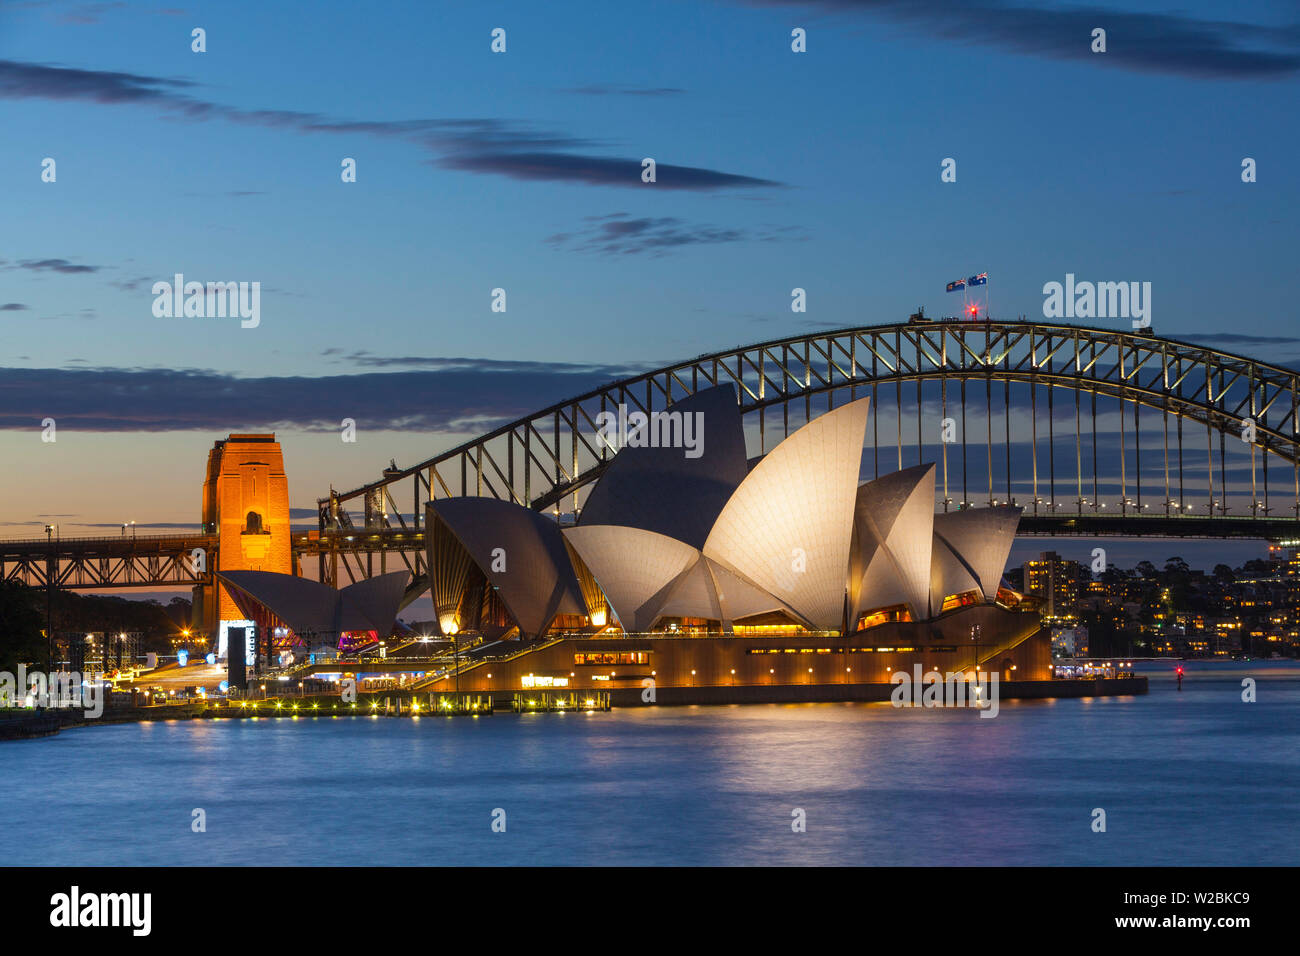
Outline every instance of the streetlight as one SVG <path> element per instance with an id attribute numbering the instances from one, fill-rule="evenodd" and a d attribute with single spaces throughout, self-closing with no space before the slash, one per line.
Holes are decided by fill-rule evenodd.
<path id="1" fill-rule="evenodd" d="M 47 536 L 47 545 L 49 552 L 46 568 L 47 614 L 47 661 L 46 674 L 53 673 L 54 639 L 52 624 L 52 601 L 54 586 L 54 582 L 57 572 L 54 551 L 53 539 L 58 530 L 58 524 L 46 524 L 44 529 Z"/>

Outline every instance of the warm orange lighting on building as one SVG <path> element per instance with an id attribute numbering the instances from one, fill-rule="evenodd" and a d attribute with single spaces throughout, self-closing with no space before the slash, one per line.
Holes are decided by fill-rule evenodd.
<path id="1" fill-rule="evenodd" d="M 290 539 L 288 488 L 281 448 L 273 434 L 231 434 L 226 440 L 218 441 L 210 451 L 203 489 L 202 519 L 205 531 L 219 535 L 219 556 L 208 556 L 210 570 L 257 570 L 282 573 L 294 573 Z M 214 584 L 196 590 L 195 616 L 209 635 L 215 632 L 218 620 L 238 620 L 244 617 L 224 587 Z"/>
<path id="2" fill-rule="evenodd" d="M 735 635 L 743 637 L 772 636 L 798 636 L 806 632 L 805 627 L 795 624 L 744 625 L 736 624 L 733 628 Z"/>
<path id="3" fill-rule="evenodd" d="M 946 596 L 943 600 L 941 607 L 941 614 L 961 607 L 970 606 L 983 603 L 983 594 L 977 589 L 958 594 Z"/>
<path id="4" fill-rule="evenodd" d="M 883 624 L 893 622 L 912 622 L 912 616 L 906 605 L 900 604 L 870 611 L 862 615 L 857 624 L 857 630 L 862 631 Z"/>

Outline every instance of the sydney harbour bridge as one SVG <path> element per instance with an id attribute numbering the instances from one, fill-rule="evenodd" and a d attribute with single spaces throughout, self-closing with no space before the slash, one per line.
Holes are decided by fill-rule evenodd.
<path id="1" fill-rule="evenodd" d="M 1028 321 L 923 320 L 908 322 L 799 335 L 713 353 L 610 383 L 507 424 L 414 465 L 387 468 L 369 485 L 320 498 L 318 529 L 291 534 L 295 568 L 314 563 L 320 580 L 337 586 L 403 567 L 413 574 L 408 603 L 427 588 L 422 520 L 426 501 L 447 496 L 492 496 L 560 515 L 579 512 L 586 492 L 615 454 L 600 432 L 601 412 L 660 412 L 699 389 L 732 383 L 744 414 L 751 454 L 761 455 L 806 421 L 849 400 L 871 397 L 863 477 L 871 477 L 924 461 L 936 462 L 937 510 L 1010 502 L 1024 509 L 1018 534 L 1148 537 L 1234 537 L 1278 541 L 1300 539 L 1300 372 L 1140 330 L 1099 329 Z M 0 542 L 0 578 L 42 587 L 99 588 L 208 584 L 219 559 L 215 534 L 170 534 L 74 539 L 53 537 Z M 207 556 L 200 567 L 190 558 L 196 548 Z"/>

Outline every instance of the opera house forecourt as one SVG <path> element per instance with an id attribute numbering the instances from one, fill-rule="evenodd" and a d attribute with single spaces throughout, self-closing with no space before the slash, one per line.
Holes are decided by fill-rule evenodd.
<path id="1" fill-rule="evenodd" d="M 1050 695 L 1050 639 L 1025 599 L 1000 584 L 1021 509 L 996 506 L 936 514 L 934 464 L 919 465 L 864 482 L 860 480 L 869 399 L 856 400 L 819 415 L 755 461 L 747 458 L 743 422 L 733 386 L 723 384 L 679 400 L 658 421 L 619 422 L 618 450 L 573 522 L 492 497 L 452 497 L 427 503 L 427 550 L 436 623 L 444 635 L 476 635 L 463 667 L 429 689 L 503 693 L 532 689 L 607 690 L 614 705 L 694 702 L 888 699 L 897 673 L 980 671 L 998 676 L 1003 696 Z"/>

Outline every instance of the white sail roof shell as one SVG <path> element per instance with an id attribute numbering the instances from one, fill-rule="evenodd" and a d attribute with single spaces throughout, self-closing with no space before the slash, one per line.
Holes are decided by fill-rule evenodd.
<path id="1" fill-rule="evenodd" d="M 699 550 L 672 537 L 643 529 L 611 525 L 580 525 L 565 529 L 563 534 L 592 573 L 625 631 L 640 632 L 649 630 L 668 594 L 667 588 L 697 561 Z"/>
<path id="2" fill-rule="evenodd" d="M 985 508 L 973 508 L 934 516 L 934 536 L 937 550 L 940 545 L 963 566 L 968 576 L 973 578 L 987 600 L 995 600 L 1023 508 L 1012 506 L 997 506 Z M 959 592 L 945 584 L 945 595 Z M 951 568 L 946 557 L 943 563 Z"/>
<path id="3" fill-rule="evenodd" d="M 855 506 L 856 538 L 859 550 L 858 563 L 864 569 L 853 614 L 854 623 L 861 612 L 904 602 L 910 607 L 913 618 L 919 620 L 930 616 L 931 563 L 934 508 L 934 464 L 924 464 L 905 469 L 862 484 L 857 490 Z"/>
<path id="4" fill-rule="evenodd" d="M 579 525 L 619 525 L 657 532 L 700 548 L 724 504 L 746 476 L 747 466 L 742 417 L 732 384 L 707 388 L 674 402 L 665 413 L 693 417 L 694 437 L 698 442 L 699 457 L 689 457 L 686 447 L 623 447 L 614 457 L 583 503 Z"/>
<path id="5" fill-rule="evenodd" d="M 763 458 L 746 477 L 722 509 L 703 547 L 705 555 L 735 570 L 781 600 L 815 629 L 837 630 L 843 621 L 846 577 L 853 534 L 853 519 L 869 400 L 864 398 L 825 413 L 797 430 Z"/>
<path id="6" fill-rule="evenodd" d="M 716 588 L 708 567 L 707 559 L 697 553 L 696 561 L 673 582 L 665 598 L 655 611 L 655 617 L 691 617 L 715 620 L 721 620 L 723 615 Z"/>
<path id="7" fill-rule="evenodd" d="M 489 581 L 524 634 L 531 636 L 542 634 L 557 614 L 586 615 L 587 609 L 555 519 L 512 502 L 492 498 L 467 496 L 433 500 L 427 510 L 450 529 Z M 435 568 L 434 557 L 430 551 L 429 566 Z"/>
<path id="8" fill-rule="evenodd" d="M 728 624 L 737 620 L 773 611 L 781 611 L 794 617 L 790 608 L 773 595 L 735 572 L 710 559 L 705 557 L 717 591 L 718 601 L 722 611 L 722 620 Z"/>
<path id="9" fill-rule="evenodd" d="M 236 591 L 236 603 L 241 605 L 250 599 L 268 610 L 297 634 L 337 635 L 347 631 L 375 631 L 385 636 L 391 632 L 406 588 L 412 578 L 408 571 L 392 572 L 359 581 L 338 590 L 322 583 L 288 574 L 250 570 L 216 572 L 222 582 Z"/>
<path id="10" fill-rule="evenodd" d="M 578 526 L 564 530 L 565 537 L 595 577 L 623 628 L 631 632 L 648 631 L 662 617 L 686 617 L 720 621 L 728 630 L 733 620 L 772 611 L 792 612 L 782 601 L 748 580 L 674 538 L 641 529 L 612 526 Z"/>
<path id="11" fill-rule="evenodd" d="M 680 576 L 671 588 L 666 599 L 657 610 L 657 617 L 690 617 L 719 620 L 728 631 L 735 620 L 774 611 L 790 613 L 788 608 L 777 598 L 756 585 L 701 554 L 695 564 Z"/>
<path id="12" fill-rule="evenodd" d="M 933 613 L 938 614 L 941 609 L 944 598 L 974 590 L 983 591 L 979 581 L 963 559 L 955 552 L 939 534 L 937 530 L 939 515 L 936 519 L 936 528 L 932 551 L 931 582 L 930 596 Z"/>

